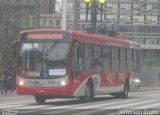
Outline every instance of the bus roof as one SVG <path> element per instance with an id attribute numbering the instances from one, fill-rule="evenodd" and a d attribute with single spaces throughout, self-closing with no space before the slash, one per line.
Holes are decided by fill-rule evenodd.
<path id="1" fill-rule="evenodd" d="M 93 42 L 100 41 L 98 42 L 103 42 L 104 45 L 105 43 L 110 45 L 117 46 L 128 47 L 138 49 L 140 48 L 140 44 L 136 42 L 132 41 L 122 38 L 114 37 L 99 35 L 85 33 L 77 32 L 73 31 L 74 35 L 75 37 L 76 35 L 75 39 L 77 39 L 81 41 L 83 41 L 83 39 L 88 39 L 88 41 L 93 40 L 95 41 Z"/>
<path id="2" fill-rule="evenodd" d="M 56 29 L 32 29 L 30 30 L 25 30 L 21 31 L 21 34 L 26 33 L 33 32 L 37 32 L 50 31 L 57 31 L 58 32 L 59 31 L 64 32 L 68 32 L 72 33 L 72 31 L 70 30 Z"/>
<path id="3" fill-rule="evenodd" d="M 50 31 L 62 32 L 66 32 L 71 33 L 74 37 L 74 39 L 76 39 L 80 41 L 85 41 L 87 40 L 89 42 L 93 41 L 96 42 L 101 42 L 105 43 L 105 42 L 110 44 L 111 45 L 121 46 L 133 48 L 140 48 L 140 44 L 136 42 L 128 40 L 123 38 L 113 37 L 100 35 L 92 34 L 81 32 L 71 30 L 55 29 L 30 29 L 32 30 L 27 30 L 21 31 L 21 33 L 20 34 L 32 32 L 42 32 L 47 31 L 52 32 Z"/>

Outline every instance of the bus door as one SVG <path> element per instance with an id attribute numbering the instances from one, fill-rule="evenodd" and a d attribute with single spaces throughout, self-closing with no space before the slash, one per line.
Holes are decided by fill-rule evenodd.
<path id="1" fill-rule="evenodd" d="M 82 73 L 84 69 L 83 64 L 83 57 L 84 53 L 83 46 L 78 42 L 74 42 L 73 46 L 72 59 L 72 73 L 73 79 L 75 83 L 75 85 L 78 84 L 76 85 L 80 84 L 80 79 L 79 81 L 78 76 Z"/>

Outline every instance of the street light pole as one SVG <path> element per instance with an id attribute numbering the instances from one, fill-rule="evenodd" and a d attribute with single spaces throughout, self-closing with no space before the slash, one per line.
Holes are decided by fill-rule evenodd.
<path id="1" fill-rule="evenodd" d="M 77 31 L 77 29 L 78 23 L 77 25 L 78 19 L 77 20 L 78 14 L 78 0 L 74 0 L 74 7 L 73 20 L 73 28 L 72 29 L 76 31 Z"/>
<path id="2" fill-rule="evenodd" d="M 63 0 L 62 3 L 62 29 L 66 29 L 66 11 L 67 7 L 66 9 L 67 5 L 67 0 Z"/>
<path id="3" fill-rule="evenodd" d="M 86 6 L 86 21 L 88 21 L 88 17 L 89 9 L 91 10 L 91 28 L 89 28 L 90 30 L 89 29 L 90 33 L 95 34 L 96 32 L 96 27 L 97 19 L 97 15 L 99 8 L 99 4 L 100 2 L 101 17 L 100 21 L 102 21 L 103 9 L 103 5 L 105 1 L 106 0 L 91 0 L 93 1 L 89 0 L 85 0 Z M 89 3 L 91 3 L 91 7 L 89 7 Z"/>
<path id="4" fill-rule="evenodd" d="M 95 0 L 92 1 L 91 10 L 91 27 L 94 35 L 96 33 L 96 29 L 97 17 L 97 9 L 98 5 L 97 7 L 97 1 Z"/>

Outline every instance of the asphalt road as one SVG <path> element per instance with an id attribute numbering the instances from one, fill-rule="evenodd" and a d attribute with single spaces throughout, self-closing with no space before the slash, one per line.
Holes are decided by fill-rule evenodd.
<path id="1" fill-rule="evenodd" d="M 82 103 L 80 102 L 76 99 L 57 99 L 47 100 L 47 102 L 46 103 L 42 105 L 36 104 L 35 100 L 34 100 L 33 96 L 22 96 L 18 95 L 14 92 L 10 94 L 6 94 L 0 95 L 0 115 L 51 115 L 129 115 L 127 114 L 136 115 L 160 115 L 160 90 L 151 90 L 153 91 L 148 91 L 130 92 L 129 94 L 129 98 L 125 99 L 116 99 L 109 95 L 97 96 L 94 102 L 88 103 Z M 9 114 L 4 114 L 8 112 Z"/>

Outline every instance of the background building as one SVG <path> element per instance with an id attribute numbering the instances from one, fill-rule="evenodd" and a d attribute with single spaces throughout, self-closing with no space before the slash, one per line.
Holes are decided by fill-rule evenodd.
<path id="1" fill-rule="evenodd" d="M 15 41 L 18 36 L 19 32 L 24 29 L 29 28 L 34 28 L 38 25 L 36 20 L 37 18 L 37 5 L 36 1 L 32 0 L 33 1 L 25 0 L 0 0 L 0 45 L 1 59 L 2 63 L 0 62 L 1 65 L 5 65 L 9 62 L 12 61 L 12 48 L 11 48 L 13 41 Z"/>
<path id="2" fill-rule="evenodd" d="M 98 12 L 97 17 L 97 26 L 102 24 L 104 26 L 105 24 L 106 28 L 106 31 L 116 31 L 118 37 L 122 37 L 131 40 L 141 43 L 142 53 L 142 58 L 147 61 L 149 61 L 146 59 L 150 59 L 157 60 L 157 58 L 160 58 L 160 6 L 160 0 L 106 0 L 106 1 L 104 5 L 103 20 L 103 24 L 100 20 L 100 12 Z M 90 21 L 86 22 L 86 11 L 85 9 L 86 5 L 84 1 L 85 0 L 78 0 L 78 6 L 74 8 L 74 0 L 67 0 L 67 29 L 73 29 L 74 16 L 76 13 L 77 17 L 77 30 L 84 31 L 91 25 Z M 90 12 L 88 16 L 89 21 L 91 17 Z"/>
<path id="3" fill-rule="evenodd" d="M 37 11 L 36 13 L 37 4 L 36 6 L 36 1 L 34 0 L 0 0 L 0 7 L 1 21 L 0 19 L 1 24 L 4 24 L 4 21 L 8 20 L 9 21 L 15 23 L 13 24 L 18 24 L 20 26 L 27 27 L 31 27 L 35 26 L 34 23 Z"/>
<path id="4" fill-rule="evenodd" d="M 51 14 L 55 12 L 55 8 L 56 0 L 39 0 L 40 2 L 40 13 L 43 14 Z"/>
<path id="5" fill-rule="evenodd" d="M 56 29 L 60 29 L 62 24 L 61 23 L 61 19 L 62 15 L 61 13 L 56 11 L 56 7 L 57 1 L 55 0 L 40 0 L 40 18 L 39 16 L 40 22 L 40 28 L 49 28 Z"/>
<path id="6" fill-rule="evenodd" d="M 12 48 L 11 46 L 14 40 L 15 41 L 16 40 L 18 36 L 20 31 L 25 29 L 42 28 L 60 28 L 61 26 L 61 14 L 58 14 L 55 10 L 56 0 L 0 0 L 0 45 L 0 67 L 2 67 L 2 65 L 6 65 L 7 62 L 13 61 L 12 56 Z"/>
<path id="7" fill-rule="evenodd" d="M 61 21 L 61 13 L 55 13 L 51 14 L 41 14 L 40 17 L 40 27 L 43 28 L 48 28 L 57 29 L 61 29 L 61 24 L 62 26 Z"/>

